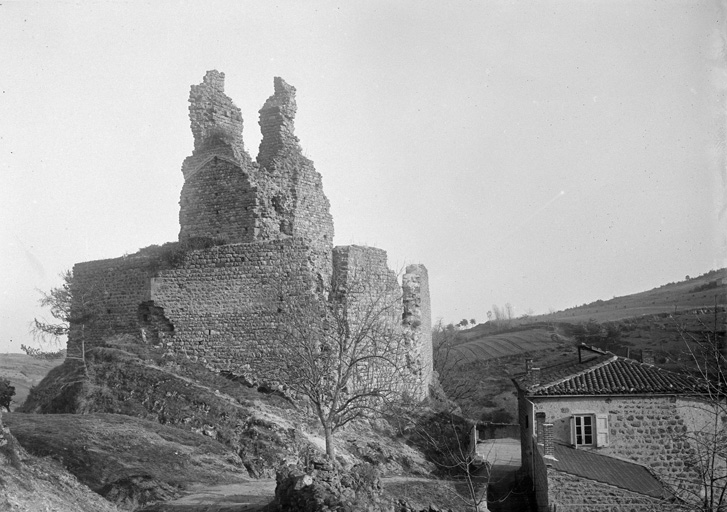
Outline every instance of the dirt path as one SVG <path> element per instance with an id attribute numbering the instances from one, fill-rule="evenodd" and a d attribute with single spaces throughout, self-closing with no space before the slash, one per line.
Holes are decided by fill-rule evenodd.
<path id="1" fill-rule="evenodd" d="M 261 479 L 259 480 L 251 480 L 238 483 L 207 487 L 192 488 L 188 494 L 175 500 L 141 509 L 145 512 L 261 512 L 273 500 L 276 483 L 274 479 Z"/>

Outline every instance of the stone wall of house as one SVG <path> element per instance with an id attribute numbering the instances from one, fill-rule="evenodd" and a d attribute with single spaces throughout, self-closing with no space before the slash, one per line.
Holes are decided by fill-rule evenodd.
<path id="1" fill-rule="evenodd" d="M 554 469 L 544 457 L 543 445 L 537 443 L 535 438 L 532 438 L 532 477 L 535 490 L 535 496 L 538 512 L 565 511 L 622 512 L 636 512 L 651 511 L 655 512 L 683 510 L 682 506 L 673 503 L 624 489 L 604 483 L 580 477 Z"/>
<path id="2" fill-rule="evenodd" d="M 641 512 L 650 511 L 654 512 L 684 510 L 684 508 L 666 501 L 654 498 L 600 482 L 582 478 L 547 467 L 547 481 L 549 496 L 548 508 L 538 508 L 539 511 L 555 510 L 559 512 L 569 511 L 578 512 L 621 512 Z"/>
<path id="3" fill-rule="evenodd" d="M 547 422 L 554 424 L 555 440 L 570 443 L 570 417 L 574 414 L 607 414 L 609 423 L 609 440 L 607 446 L 581 448 L 634 461 L 650 468 L 668 484 L 681 486 L 696 477 L 693 470 L 686 466 L 685 461 L 691 454 L 693 448 L 685 438 L 687 434 L 704 428 L 715 417 L 701 403 L 690 399 L 666 396 L 630 396 L 624 397 L 555 398 L 551 399 L 534 398 L 535 410 L 545 412 Z"/>
<path id="4" fill-rule="evenodd" d="M 530 451 L 532 454 L 531 465 L 532 469 L 530 475 L 532 479 L 535 492 L 535 496 L 538 512 L 549 512 L 549 478 L 549 468 L 543 456 L 543 446 L 538 444 L 535 438 L 531 438 L 530 443 Z"/>
<path id="5" fill-rule="evenodd" d="M 533 473 L 533 439 L 536 435 L 534 428 L 535 421 L 534 416 L 535 414 L 533 405 L 524 395 L 523 391 L 518 390 L 518 422 L 520 426 L 521 456 L 521 464 L 527 474 L 534 478 Z"/>

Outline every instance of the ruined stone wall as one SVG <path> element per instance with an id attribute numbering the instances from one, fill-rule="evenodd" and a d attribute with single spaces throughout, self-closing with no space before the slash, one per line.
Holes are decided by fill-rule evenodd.
<path id="1" fill-rule="evenodd" d="M 315 170 L 313 162 L 304 156 L 298 140 L 294 133 L 294 120 L 297 109 L 295 98 L 296 89 L 279 77 L 274 78 L 274 94 L 269 97 L 260 111 L 259 125 L 263 134 L 257 159 L 260 179 L 276 184 L 277 189 L 285 193 L 274 195 L 271 199 L 273 208 L 279 217 L 279 231 L 285 235 L 299 237 L 309 241 L 314 262 L 319 269 L 324 281 L 328 282 L 331 278 L 331 255 L 334 232 L 329 202 L 323 191 L 321 175 Z"/>
<path id="2" fill-rule="evenodd" d="M 138 319 L 139 305 L 150 298 L 150 280 L 156 269 L 154 260 L 144 255 L 136 255 L 112 259 L 79 263 L 74 266 L 73 273 L 72 294 L 73 298 L 71 314 L 75 320 L 71 325 L 68 344 L 68 354 L 74 356 L 79 356 L 82 341 L 86 343 L 86 349 L 102 344 L 105 339 L 118 334 L 138 334 Z"/>
<path id="3" fill-rule="evenodd" d="M 269 366 L 266 361 L 275 356 L 280 336 L 279 325 L 286 322 L 286 303 L 304 295 L 313 293 L 316 285 L 308 257 L 307 245 L 298 238 L 248 244 L 225 245 L 189 253 L 177 268 L 162 270 L 151 282 L 151 300 L 155 306 L 162 308 L 164 315 L 174 327 L 173 334 L 163 334 L 160 340 L 167 353 L 179 357 L 193 357 L 214 368 L 261 377 Z"/>
<path id="4" fill-rule="evenodd" d="M 323 282 L 330 283 L 332 242 L 334 232 L 329 202 L 323 191 L 321 177 L 310 160 L 305 157 L 294 133 L 294 119 L 297 108 L 294 88 L 277 76 L 274 81 L 274 92 L 260 111 L 260 124 L 263 136 L 257 161 L 253 163 L 245 150 L 242 137 L 242 118 L 239 110 L 224 92 L 224 73 L 208 71 L 201 84 L 192 86 L 190 97 L 190 119 L 195 142 L 193 154 L 185 160 L 182 169 L 185 179 L 180 202 L 180 242 L 196 237 L 209 237 L 233 243 L 271 240 L 292 237 L 307 239 L 312 260 Z"/>
<path id="5" fill-rule="evenodd" d="M 570 444 L 570 417 L 574 414 L 607 414 L 609 423 L 609 438 L 607 446 L 578 448 L 635 461 L 648 467 L 670 485 L 686 486 L 695 476 L 694 471 L 686 466 L 685 459 L 690 456 L 692 448 L 685 438 L 686 434 L 703 428 L 715 417 L 700 402 L 689 399 L 665 396 L 659 397 L 579 397 L 544 400 L 534 399 L 536 410 L 546 413 L 546 422 L 554 424 L 555 439 Z"/>
<path id="6" fill-rule="evenodd" d="M 431 383 L 433 371 L 433 356 L 432 333 L 428 272 L 425 266 L 420 264 L 408 265 L 402 278 L 403 300 L 404 307 L 403 316 L 404 324 L 410 333 L 412 345 L 412 355 L 416 362 L 417 366 L 421 368 L 420 379 L 425 386 Z"/>
<path id="7" fill-rule="evenodd" d="M 239 110 L 224 92 L 224 74 L 209 70 L 200 84 L 191 87 L 189 113 L 195 148 L 181 166 L 185 181 L 181 194 L 179 243 L 148 248 L 128 257 L 77 264 L 74 270 L 74 307 L 88 316 L 80 325 L 74 325 L 69 337 L 69 351 L 80 350 L 81 343 L 104 344 L 118 334 L 132 334 L 142 342 L 162 346 L 171 357 L 196 357 L 214 368 L 259 375 L 265 372 L 267 359 L 273 357 L 286 316 L 285 303 L 307 295 L 321 297 L 345 289 L 353 311 L 371 298 L 397 299 L 396 307 L 390 310 L 392 325 L 398 325 L 407 344 L 406 361 L 417 396 L 426 396 L 432 372 L 431 325 L 427 271 L 422 265 L 411 266 L 405 275 L 403 295 L 395 274 L 387 267 L 385 251 L 354 246 L 332 249 L 333 223 L 320 175 L 304 154 L 294 133 L 295 89 L 280 78 L 274 79 L 274 92 L 260 111 L 260 125 L 263 135 L 257 160 L 253 162 L 244 147 L 242 135 L 243 121 Z M 88 301 L 90 311 L 82 311 Z"/>
<path id="8" fill-rule="evenodd" d="M 213 149 L 224 151 L 229 148 L 236 159 L 242 163 L 250 160 L 245 150 L 242 136 L 243 126 L 243 119 L 240 110 L 224 92 L 224 73 L 213 70 L 207 72 L 201 84 L 191 86 L 189 101 L 189 113 L 191 128 L 194 138 L 194 156 Z"/>
<path id="9" fill-rule="evenodd" d="M 251 242 L 255 236 L 255 224 L 254 211 L 257 205 L 256 190 L 239 164 L 222 157 L 210 156 L 204 164 L 186 176 L 180 199 L 180 240 L 187 240 L 195 238 L 212 238 L 230 243 Z"/>
<path id="10" fill-rule="evenodd" d="M 427 269 L 420 265 L 410 267 L 404 277 L 405 287 L 400 286 L 395 272 L 388 267 L 386 252 L 380 249 L 353 245 L 337 247 L 333 249 L 333 294 L 345 294 L 353 322 L 368 318 L 373 312 L 388 319 L 393 329 L 391 337 L 399 345 L 401 389 L 419 399 L 426 397 L 432 376 L 431 366 L 427 365 L 427 356 L 431 365 L 431 321 L 429 315 Z"/>

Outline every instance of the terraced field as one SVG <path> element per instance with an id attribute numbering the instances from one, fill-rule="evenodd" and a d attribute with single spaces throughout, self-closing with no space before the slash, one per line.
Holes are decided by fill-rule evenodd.
<path id="1" fill-rule="evenodd" d="M 483 361 L 511 356 L 523 353 L 553 348 L 557 344 L 552 340 L 553 333 L 544 328 L 538 328 L 524 331 L 499 334 L 485 335 L 477 334 L 473 336 L 471 332 L 465 334 L 470 340 L 451 349 L 456 355 L 454 359 L 462 363 L 478 360 Z"/>

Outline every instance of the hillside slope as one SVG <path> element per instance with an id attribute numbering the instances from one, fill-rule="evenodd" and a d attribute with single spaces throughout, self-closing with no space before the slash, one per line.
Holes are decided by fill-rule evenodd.
<path id="1" fill-rule="evenodd" d="M 665 284 L 650 290 L 607 300 L 601 300 L 546 315 L 538 315 L 524 320 L 519 318 L 518 323 L 526 323 L 530 321 L 551 321 L 586 322 L 591 319 L 599 322 L 614 321 L 641 316 L 709 308 L 727 303 L 727 267 L 709 272 L 703 275 L 678 282 Z"/>
<path id="2" fill-rule="evenodd" d="M 217 484 L 237 482 L 249 476 L 238 456 L 224 446 L 208 437 L 146 420 L 111 414 L 33 414 L 11 413 L 4 416 L 4 420 L 20 443 L 33 455 L 44 457 L 49 456 L 58 461 L 89 488 L 125 509 L 132 509 L 144 504 L 177 497 L 194 483 Z"/>
<path id="3" fill-rule="evenodd" d="M 118 512 L 118 508 L 95 493 L 81 483 L 57 461 L 49 458 L 39 458 L 28 454 L 10 432 L 4 430 L 2 421 L 7 415 L 3 415 L 0 419 L 0 510 L 11 512 Z"/>

